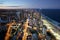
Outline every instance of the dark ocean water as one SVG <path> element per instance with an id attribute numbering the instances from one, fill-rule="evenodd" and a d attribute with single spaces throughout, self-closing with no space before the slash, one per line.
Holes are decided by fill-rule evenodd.
<path id="1" fill-rule="evenodd" d="M 42 9 L 42 13 L 52 19 L 60 23 L 60 9 Z"/>

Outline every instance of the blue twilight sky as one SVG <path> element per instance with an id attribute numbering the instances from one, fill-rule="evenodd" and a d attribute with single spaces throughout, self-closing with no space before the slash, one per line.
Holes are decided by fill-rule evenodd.
<path id="1" fill-rule="evenodd" d="M 23 8 L 53 8 L 60 9 L 60 0 L 0 0 L 0 6 L 19 6 Z"/>

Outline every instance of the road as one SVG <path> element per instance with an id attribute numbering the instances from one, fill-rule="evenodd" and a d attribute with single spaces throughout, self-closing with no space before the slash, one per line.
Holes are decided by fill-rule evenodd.
<path id="1" fill-rule="evenodd" d="M 23 29 L 24 34 L 22 38 L 22 40 L 27 40 L 28 33 L 27 32 L 28 22 L 28 18 L 24 24 L 24 31 Z"/>

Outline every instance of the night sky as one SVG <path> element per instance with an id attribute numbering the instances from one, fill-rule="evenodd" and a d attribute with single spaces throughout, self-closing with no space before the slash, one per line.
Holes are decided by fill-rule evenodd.
<path id="1" fill-rule="evenodd" d="M 0 0 L 0 6 L 19 6 L 23 8 L 51 8 L 56 9 L 60 9 L 60 0 Z"/>

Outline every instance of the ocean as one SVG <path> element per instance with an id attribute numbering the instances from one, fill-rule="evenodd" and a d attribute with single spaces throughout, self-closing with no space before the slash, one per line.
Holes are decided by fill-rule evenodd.
<path id="1" fill-rule="evenodd" d="M 42 13 L 46 16 L 47 16 L 53 20 L 54 20 L 60 23 L 60 9 L 42 9 Z"/>

